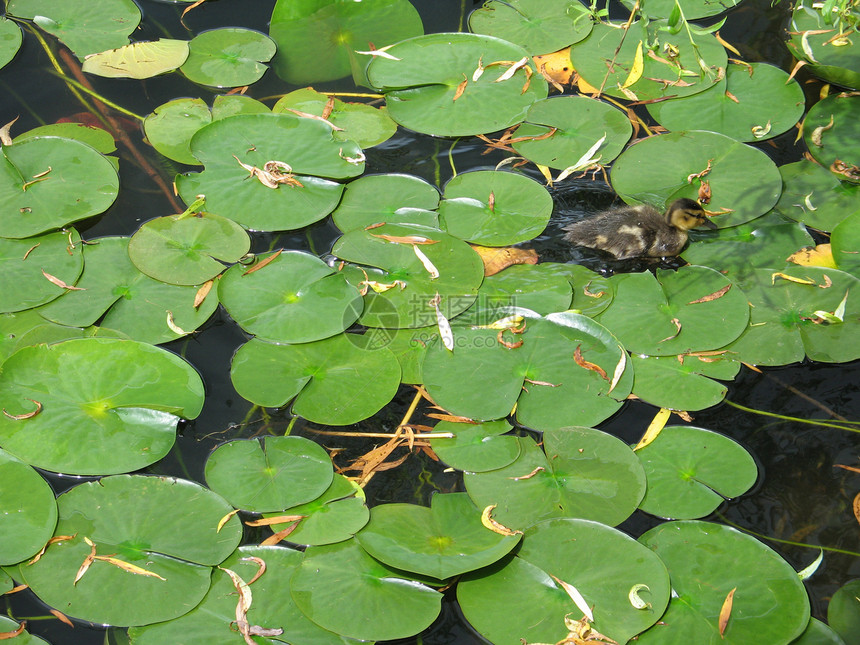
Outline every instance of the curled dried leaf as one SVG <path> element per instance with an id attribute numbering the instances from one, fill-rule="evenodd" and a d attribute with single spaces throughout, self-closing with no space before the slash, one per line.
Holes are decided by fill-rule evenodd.
<path id="1" fill-rule="evenodd" d="M 596 372 L 600 377 L 607 381 L 610 381 L 605 370 L 598 365 L 584 359 L 581 352 L 581 345 L 578 345 L 575 350 L 573 358 L 577 365 L 585 369 Z"/>
<path id="2" fill-rule="evenodd" d="M 236 508 L 234 510 L 228 513 L 221 518 L 218 523 L 216 529 L 216 533 L 220 533 L 220 531 L 227 522 L 235 515 L 239 512 Z"/>
<path id="3" fill-rule="evenodd" d="M 481 522 L 485 527 L 494 532 L 505 536 L 522 535 L 522 531 L 518 530 L 513 530 L 506 527 L 492 518 L 492 511 L 496 508 L 497 504 L 492 504 L 483 509 L 481 517 Z"/>
<path id="4" fill-rule="evenodd" d="M 822 147 L 822 136 L 824 132 L 832 128 L 834 124 L 834 116 L 831 114 L 829 123 L 826 125 L 816 127 L 813 131 L 811 135 L 811 139 L 814 145 L 818 147 Z"/>
<path id="5" fill-rule="evenodd" d="M 201 286 L 196 293 L 193 305 L 195 309 L 199 308 L 211 290 L 214 284 L 214 280 L 209 279 Z"/>
<path id="6" fill-rule="evenodd" d="M 245 276 L 260 270 L 273 261 L 281 254 L 282 250 L 283 249 L 279 249 L 271 255 L 253 266 L 244 272 L 243 272 L 242 276 Z"/>
<path id="7" fill-rule="evenodd" d="M 730 283 L 717 291 L 690 302 L 687 303 L 688 305 L 697 304 L 708 302 L 718 299 L 725 295 L 731 288 L 732 284 Z"/>
<path id="8" fill-rule="evenodd" d="M 720 637 L 723 638 L 728 625 L 732 609 L 734 596 L 737 588 L 735 587 L 729 591 L 724 601 L 720 611 L 718 624 Z"/>
<path id="9" fill-rule="evenodd" d="M 43 407 L 41 403 L 33 399 L 26 399 L 31 401 L 37 406 L 35 410 L 31 412 L 15 415 L 9 413 L 4 407 L 2 410 L 3 414 L 8 418 L 16 421 L 21 420 L 29 419 L 34 417 L 40 413 Z"/>
<path id="10" fill-rule="evenodd" d="M 64 289 L 76 291 L 82 291 L 86 289 L 69 285 L 57 277 L 42 270 L 44 277 L 57 286 Z"/>

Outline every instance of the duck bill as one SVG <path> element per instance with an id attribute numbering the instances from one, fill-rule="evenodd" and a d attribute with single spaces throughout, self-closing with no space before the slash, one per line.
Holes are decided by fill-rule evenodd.
<path id="1" fill-rule="evenodd" d="M 700 225 L 706 228 L 714 230 L 718 229 L 717 223 L 716 225 L 712 220 L 705 218 Z"/>

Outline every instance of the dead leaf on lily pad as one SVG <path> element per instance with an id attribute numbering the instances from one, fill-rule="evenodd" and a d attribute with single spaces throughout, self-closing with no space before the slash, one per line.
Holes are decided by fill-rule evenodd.
<path id="1" fill-rule="evenodd" d="M 573 67 L 570 58 L 570 46 L 563 49 L 549 54 L 533 56 L 533 60 L 538 71 L 550 82 L 555 86 L 560 85 L 562 86 L 570 84 L 573 76 Z M 563 88 L 556 88 L 563 92 Z"/>
<path id="2" fill-rule="evenodd" d="M 486 247 L 475 245 L 470 245 L 479 255 L 484 265 L 484 276 L 490 276 L 498 273 L 509 266 L 519 264 L 537 264 L 538 260 L 537 252 L 532 249 L 525 249 L 513 247 L 496 248 L 494 247 Z"/>
<path id="3" fill-rule="evenodd" d="M 826 268 L 837 268 L 832 253 L 831 244 L 818 244 L 813 248 L 805 248 L 798 251 L 787 258 L 788 261 L 802 266 L 818 266 Z"/>

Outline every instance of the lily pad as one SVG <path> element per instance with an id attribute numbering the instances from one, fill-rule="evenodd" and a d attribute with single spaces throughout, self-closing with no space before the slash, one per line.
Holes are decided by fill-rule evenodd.
<path id="1" fill-rule="evenodd" d="M 332 545 L 308 547 L 302 562 L 291 580 L 291 592 L 294 601 L 306 616 L 322 627 L 347 637 L 365 640 L 385 640 L 408 637 L 419 633 L 433 622 L 439 613 L 442 594 L 422 584 L 405 578 L 403 574 L 372 558 L 354 539 Z M 344 597 L 351 598 L 349 603 L 342 602 Z M 398 607 L 396 612 L 391 612 L 391 607 Z"/>
<path id="2" fill-rule="evenodd" d="M 222 444 L 212 452 L 207 460 L 205 470 L 206 481 L 210 489 L 223 496 L 236 508 L 254 512 L 265 512 L 278 511 L 316 499 L 328 488 L 332 481 L 332 470 L 331 461 L 325 450 L 315 443 L 302 437 L 282 436 L 264 438 L 263 441 L 239 439 Z"/>
<path id="3" fill-rule="evenodd" d="M 22 578 L 46 605 L 62 608 L 63 613 L 85 620 L 122 626 L 146 624 L 178 617 L 193 609 L 208 591 L 212 566 L 224 560 L 238 545 L 242 532 L 238 518 L 233 517 L 218 531 L 219 520 L 232 510 L 222 498 L 196 483 L 175 478 L 120 475 L 76 486 L 58 498 L 59 518 L 55 535 L 67 537 L 50 546 L 38 563 L 17 568 Z M 96 558 L 76 582 L 80 567 L 92 550 L 85 540 L 93 542 Z M 129 564 L 150 573 L 125 570 Z"/>
<path id="4" fill-rule="evenodd" d="M 414 224 L 438 228 L 438 215 L 433 212 L 439 205 L 439 191 L 432 185 L 420 178 L 412 175 L 398 174 L 386 174 L 382 175 L 369 175 L 354 180 L 347 185 L 340 203 L 332 215 L 335 225 L 343 232 L 364 228 L 380 222 Z"/>
<path id="5" fill-rule="evenodd" d="M 855 169 L 851 172 L 841 174 L 842 178 L 850 179 L 855 182 L 860 182 L 860 142 L 860 118 L 860 96 L 855 96 L 849 93 L 831 95 L 812 106 L 804 121 L 804 140 L 812 156 L 821 164 L 834 170 L 834 166 L 841 162 Z"/>
<path id="6" fill-rule="evenodd" d="M 717 15 L 737 5 L 742 0 L 724 0 L 716 4 L 710 0 L 684 0 L 682 7 L 686 20 L 694 20 Z M 649 0 L 647 5 L 641 5 L 641 9 L 649 18 L 669 18 L 676 10 L 676 0 Z M 628 9 L 633 7 L 634 2 L 630 0 L 621 0 Z"/>
<path id="7" fill-rule="evenodd" d="M 108 208 L 116 198 L 118 190 L 118 179 L 116 170 L 111 163 L 91 147 L 78 141 L 53 137 L 38 137 L 3 146 L 0 161 L 0 206 L 4 213 L 0 226 L 0 237 L 13 238 L 25 238 L 99 214 Z"/>
<path id="8" fill-rule="evenodd" d="M 632 450 L 619 439 L 598 430 L 582 427 L 569 427 L 544 433 L 544 453 L 532 439 L 520 438 L 521 453 L 513 463 L 500 469 L 478 473 L 464 473 L 465 488 L 477 507 L 482 508 L 495 504 L 493 518 L 510 529 L 523 529 L 542 520 L 557 517 L 575 517 L 597 521 L 611 525 L 619 524 L 632 514 L 646 492 L 645 472 Z"/>
<path id="9" fill-rule="evenodd" d="M 350 139 L 355 141 L 363 148 L 373 147 L 389 139 L 395 134 L 397 126 L 388 115 L 384 107 L 377 108 L 366 104 L 341 101 L 333 95 L 322 94 L 310 88 L 302 88 L 289 93 L 281 97 L 271 110 L 275 113 L 289 112 L 293 110 L 322 117 L 343 130 L 335 130 L 334 137 L 343 140 Z"/>
<path id="10" fill-rule="evenodd" d="M 688 426 L 665 426 L 653 441 L 636 452 L 644 467 L 647 479 L 647 491 L 638 508 L 654 515 L 679 519 L 692 519 L 706 516 L 715 510 L 725 499 L 742 495 L 752 487 L 758 476 L 757 464 L 746 450 L 728 437 L 705 429 Z"/>
<path id="11" fill-rule="evenodd" d="M 772 138 L 787 131 L 797 123 L 803 115 L 805 102 L 803 91 L 798 82 L 789 78 L 787 73 L 775 66 L 763 63 L 728 65 L 724 80 L 701 92 L 685 98 L 652 103 L 647 106 L 648 111 L 654 119 L 669 130 L 706 130 L 724 134 L 738 141 L 750 142 Z"/>
<path id="12" fill-rule="evenodd" d="M 658 270 L 656 277 L 649 272 L 634 274 L 620 274 L 612 277 L 615 296 L 611 305 L 595 319 L 611 330 L 629 351 L 655 356 L 667 356 L 718 349 L 734 340 L 746 329 L 749 318 L 749 307 L 746 296 L 737 286 L 714 269 L 700 266 L 688 266 L 676 271 Z"/>
<path id="13" fill-rule="evenodd" d="M 523 120 L 531 103 L 547 96 L 547 82 L 535 72 L 527 51 L 519 46 L 494 37 L 464 33 L 438 33 L 409 39 L 398 43 L 386 50 L 387 57 L 376 56 L 369 66 L 367 72 L 370 83 L 385 93 L 389 115 L 402 126 L 423 133 L 444 136 L 462 136 L 493 132 L 504 129 Z M 504 75 L 520 64 L 529 68 L 529 73 L 518 67 L 509 78 Z"/>
<path id="14" fill-rule="evenodd" d="M 860 604 L 857 599 L 860 594 L 860 580 L 855 579 L 848 582 L 834 593 L 828 607 L 827 618 L 830 625 L 849 643 L 860 627 Z"/>
<path id="15" fill-rule="evenodd" d="M 706 208 L 716 214 L 711 219 L 719 228 L 735 226 L 751 220 L 769 211 L 776 203 L 782 189 L 782 180 L 776 165 L 762 152 L 719 133 L 701 131 L 682 131 L 647 138 L 628 148 L 615 162 L 611 178 L 613 187 L 626 202 L 631 204 L 648 203 L 662 210 L 666 204 L 683 197 L 697 199 L 701 183 L 706 181 L 710 187 L 711 199 Z M 705 174 L 699 179 L 689 177 L 699 173 Z"/>
<path id="16" fill-rule="evenodd" d="M 23 38 L 21 29 L 16 23 L 5 18 L 0 18 L 0 68 L 11 62 L 17 53 L 22 43 Z"/>
<path id="17" fill-rule="evenodd" d="M 203 172 L 178 176 L 176 181 L 181 197 L 189 204 L 200 194 L 205 194 L 207 209 L 237 222 L 247 228 L 259 230 L 284 230 L 300 228 L 321 219 L 335 208 L 343 189 L 342 185 L 320 177 L 346 178 L 361 174 L 364 166 L 361 149 L 353 142 L 335 140 L 331 126 L 321 122 L 288 114 L 241 114 L 216 121 L 198 131 L 191 140 L 191 154 L 206 166 Z M 250 173 L 246 166 L 262 171 L 268 162 L 280 162 L 272 169 L 293 178 L 271 188 Z"/>
<path id="18" fill-rule="evenodd" d="M 609 306 L 613 298 L 613 290 L 610 279 L 580 265 L 564 263 L 542 262 L 543 271 L 551 275 L 557 275 L 564 276 L 571 285 L 573 297 L 570 309 L 587 316 L 592 317 L 598 314 Z"/>
<path id="19" fill-rule="evenodd" d="M 679 521 L 662 524 L 642 535 L 638 540 L 659 555 L 669 572 L 674 593 L 660 624 L 639 635 L 637 643 L 643 645 L 718 642 L 730 645 L 754 642 L 790 643 L 805 630 L 809 620 L 809 601 L 802 583 L 793 568 L 771 549 L 749 536 L 729 527 L 698 521 Z M 735 589 L 731 613 L 725 631 L 720 636 L 719 615 L 731 589 Z M 691 549 L 689 544 L 696 544 L 699 548 Z M 705 549 L 708 557 L 700 557 Z"/>
<path id="20" fill-rule="evenodd" d="M 359 543 L 368 553 L 388 566 L 429 576 L 442 580 L 489 565 L 503 557 L 519 543 L 520 535 L 502 535 L 487 528 L 481 521 L 481 512 L 465 493 L 437 493 L 431 499 L 431 508 L 410 504 L 386 504 L 375 506 L 371 511 L 370 521 L 356 536 Z"/>
<path id="21" fill-rule="evenodd" d="M 265 35 L 253 30 L 237 28 L 220 28 L 203 32 L 195 36 L 188 44 L 188 57 L 181 67 L 181 72 L 192 82 L 215 87 L 235 87 L 253 84 L 261 78 L 268 68 L 266 64 L 276 53 L 276 44 Z"/>
<path id="22" fill-rule="evenodd" d="M 850 215 L 860 212 L 860 189 L 857 185 L 839 181 L 834 174 L 822 166 L 807 159 L 778 167 L 783 179 L 783 192 L 775 207 L 777 211 L 786 217 L 802 223 L 811 228 L 821 231 L 830 232 L 844 219 Z"/>
<path id="23" fill-rule="evenodd" d="M 716 405 L 724 399 L 728 388 L 712 379 L 729 381 L 735 377 L 740 368 L 740 363 L 726 355 L 694 355 L 666 356 L 659 357 L 639 355 L 631 356 L 634 373 L 633 393 L 641 399 L 656 406 L 675 410 L 696 411 Z"/>
<path id="24" fill-rule="evenodd" d="M 0 564 L 5 566 L 20 562 L 36 554 L 47 542 L 54 532 L 57 520 L 57 507 L 53 492 L 48 484 L 33 468 L 4 451 L 0 449 L 0 541 L 3 545 Z"/>
<path id="25" fill-rule="evenodd" d="M 428 345 L 438 336 L 438 326 L 433 325 L 412 329 L 397 329 L 369 328 L 364 336 L 373 335 L 379 346 L 386 346 L 392 351 L 400 363 L 402 372 L 401 379 L 403 383 L 412 384 L 423 384 L 423 378 L 421 374 L 421 368 Z"/>
<path id="26" fill-rule="evenodd" d="M 5 361 L 0 379 L 0 401 L 8 414 L 0 417 L 0 443 L 4 449 L 26 462 L 44 469 L 73 474 L 110 474 L 137 470 L 157 461 L 169 451 L 175 441 L 175 430 L 180 417 L 192 419 L 199 415 L 203 402 L 203 384 L 197 372 L 181 358 L 157 347 L 134 341 L 99 338 L 85 338 L 48 345 L 40 345 L 22 348 Z"/>
<path id="27" fill-rule="evenodd" d="M 607 164 L 618 156 L 632 135 L 633 130 L 628 116 L 620 110 L 598 100 L 583 96 L 558 96 L 535 102 L 529 109 L 525 122 L 515 130 L 512 139 L 528 138 L 512 144 L 517 153 L 538 164 L 561 170 L 574 166 L 589 158 L 598 158 L 602 164 Z M 606 138 L 589 157 L 584 157 L 597 142 Z"/>
<path id="28" fill-rule="evenodd" d="M 68 287 L 76 283 L 83 269 L 82 246 L 77 230 L 71 229 L 66 232 L 55 232 L 24 239 L 0 239 L 0 306 L 0 311 L 5 312 L 23 311 L 54 300 L 68 291 Z M 51 276 L 68 286 L 63 288 L 46 276 Z"/>
<path id="29" fill-rule="evenodd" d="M 531 642 L 556 642 L 564 639 L 569 631 L 564 619 L 582 615 L 561 583 L 573 586 L 593 609 L 594 629 L 621 644 L 656 622 L 669 601 L 670 590 L 669 577 L 661 560 L 624 533 L 595 522 L 581 519 L 552 519 L 526 529 L 522 547 L 516 557 L 499 566 L 466 575 L 458 585 L 457 596 L 466 618 L 482 635 L 497 645 L 517 645 L 522 639 Z M 635 608 L 630 600 L 633 589 L 644 606 L 640 609 Z M 583 563 L 600 561 L 601 567 L 588 567 Z"/>
<path id="30" fill-rule="evenodd" d="M 554 52 L 580 41 L 591 32 L 592 20 L 585 6 L 578 0 L 510 0 L 509 2 L 489 1 L 469 15 L 469 28 L 471 32 L 494 36 L 520 45 L 533 55 Z"/>
<path id="31" fill-rule="evenodd" d="M 14 645 L 49 645 L 48 642 L 36 636 L 32 635 L 25 629 L 17 636 L 12 638 Z M 0 633 L 16 632 L 20 628 L 21 624 L 6 616 L 0 615 Z M 1 578 L 4 574 L 0 573 Z M 26 621 L 22 621 L 24 624 Z"/>
<path id="32" fill-rule="evenodd" d="M 246 231 L 232 220 L 209 213 L 201 212 L 190 216 L 176 215 L 157 218 L 144 223 L 129 240 L 128 251 L 131 260 L 139 270 L 154 279 L 171 284 L 186 285 L 199 285 L 225 271 L 225 263 L 235 263 L 250 250 L 250 239 Z"/>
<path id="33" fill-rule="evenodd" d="M 485 246 L 507 246 L 532 239 L 543 232 L 552 213 L 553 203 L 548 191 L 538 182 L 523 175 L 501 171 L 475 171 L 460 174 L 449 181 L 445 188 L 439 208 L 440 223 L 442 228 L 452 235 L 473 243 Z"/>
<path id="34" fill-rule="evenodd" d="M 834 228 L 831 240 L 833 255 L 837 265 L 840 269 L 850 273 L 856 277 L 860 277 L 860 260 L 857 256 L 860 249 L 860 234 L 857 233 L 860 226 L 860 211 L 847 217 Z"/>
<path id="35" fill-rule="evenodd" d="M 261 406 L 280 407 L 295 399 L 292 409 L 294 413 L 316 423 L 335 425 L 346 425 L 360 421 L 376 413 L 393 398 L 400 381 L 400 370 L 398 362 L 391 352 L 385 348 L 373 350 L 360 349 L 345 333 L 324 340 L 297 345 L 277 345 L 253 339 L 238 349 L 233 358 L 231 369 L 231 378 L 238 393 L 245 398 Z"/>
<path id="36" fill-rule="evenodd" d="M 845 641 L 840 638 L 839 634 L 826 624 L 812 617 L 807 628 L 800 637 L 791 642 L 794 645 L 846 645 Z"/>
<path id="37" fill-rule="evenodd" d="M 137 42 L 114 49 L 88 55 L 82 66 L 82 71 L 99 76 L 111 78 L 121 78 L 144 79 L 171 72 L 181 67 L 188 57 L 189 49 L 187 41 L 170 39 L 161 39 L 154 41 Z"/>
<path id="38" fill-rule="evenodd" d="M 36 137 L 50 136 L 76 140 L 86 144 L 93 148 L 103 155 L 109 155 L 117 150 L 113 136 L 106 130 L 101 127 L 90 126 L 74 122 L 59 122 L 36 127 L 17 136 L 13 139 L 13 143 Z M 109 156 L 105 158 L 117 168 L 119 163 L 117 158 Z"/>
<path id="39" fill-rule="evenodd" d="M 258 257 L 260 270 L 239 264 L 228 270 L 219 283 L 219 297 L 230 315 L 242 328 L 262 339 L 285 343 L 301 343 L 319 340 L 342 332 L 355 322 L 361 313 L 363 304 L 360 292 L 347 282 L 343 275 L 314 256 L 296 251 L 284 252 L 278 251 L 273 254 L 265 254 Z"/>
<path id="40" fill-rule="evenodd" d="M 502 436 L 513 427 L 504 419 L 477 424 L 459 422 L 441 421 L 433 428 L 436 433 L 452 433 L 454 437 L 434 439 L 432 445 L 434 451 L 441 460 L 450 466 L 459 470 L 473 472 L 484 472 L 504 467 L 512 463 L 520 454 L 520 443 L 516 436 Z"/>
<path id="41" fill-rule="evenodd" d="M 847 37 L 841 42 L 833 38 L 843 32 L 851 33 L 851 27 L 843 21 L 836 21 L 837 5 L 816 5 L 810 0 L 802 0 L 794 4 L 790 22 L 787 29 L 789 38 L 786 44 L 791 53 L 799 60 L 808 61 L 807 68 L 815 75 L 837 85 L 856 89 L 860 88 L 860 75 L 858 63 L 860 59 L 856 40 Z M 849 4 L 845 7 L 856 16 L 856 6 Z"/>
<path id="42" fill-rule="evenodd" d="M 359 82 L 364 78 L 363 71 L 368 61 L 367 57 L 355 52 L 381 48 L 424 32 L 419 14 L 408 0 L 365 0 L 361 3 L 341 2 L 330 0 L 278 0 L 271 15 L 270 36 L 278 44 L 278 54 L 275 59 L 275 69 L 279 76 L 289 83 L 299 85 L 339 79 L 351 75 Z"/>

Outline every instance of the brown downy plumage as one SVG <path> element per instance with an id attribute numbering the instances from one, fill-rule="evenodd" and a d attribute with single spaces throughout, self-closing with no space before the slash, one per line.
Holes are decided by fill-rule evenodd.
<path id="1" fill-rule="evenodd" d="M 685 198 L 674 201 L 664 215 L 649 205 L 629 206 L 600 213 L 593 217 L 567 226 L 565 239 L 575 245 L 602 250 L 611 254 L 618 260 L 639 257 L 665 257 L 678 255 L 687 242 L 689 230 L 701 226 L 713 229 L 718 228 L 707 216 L 699 202 Z"/>

